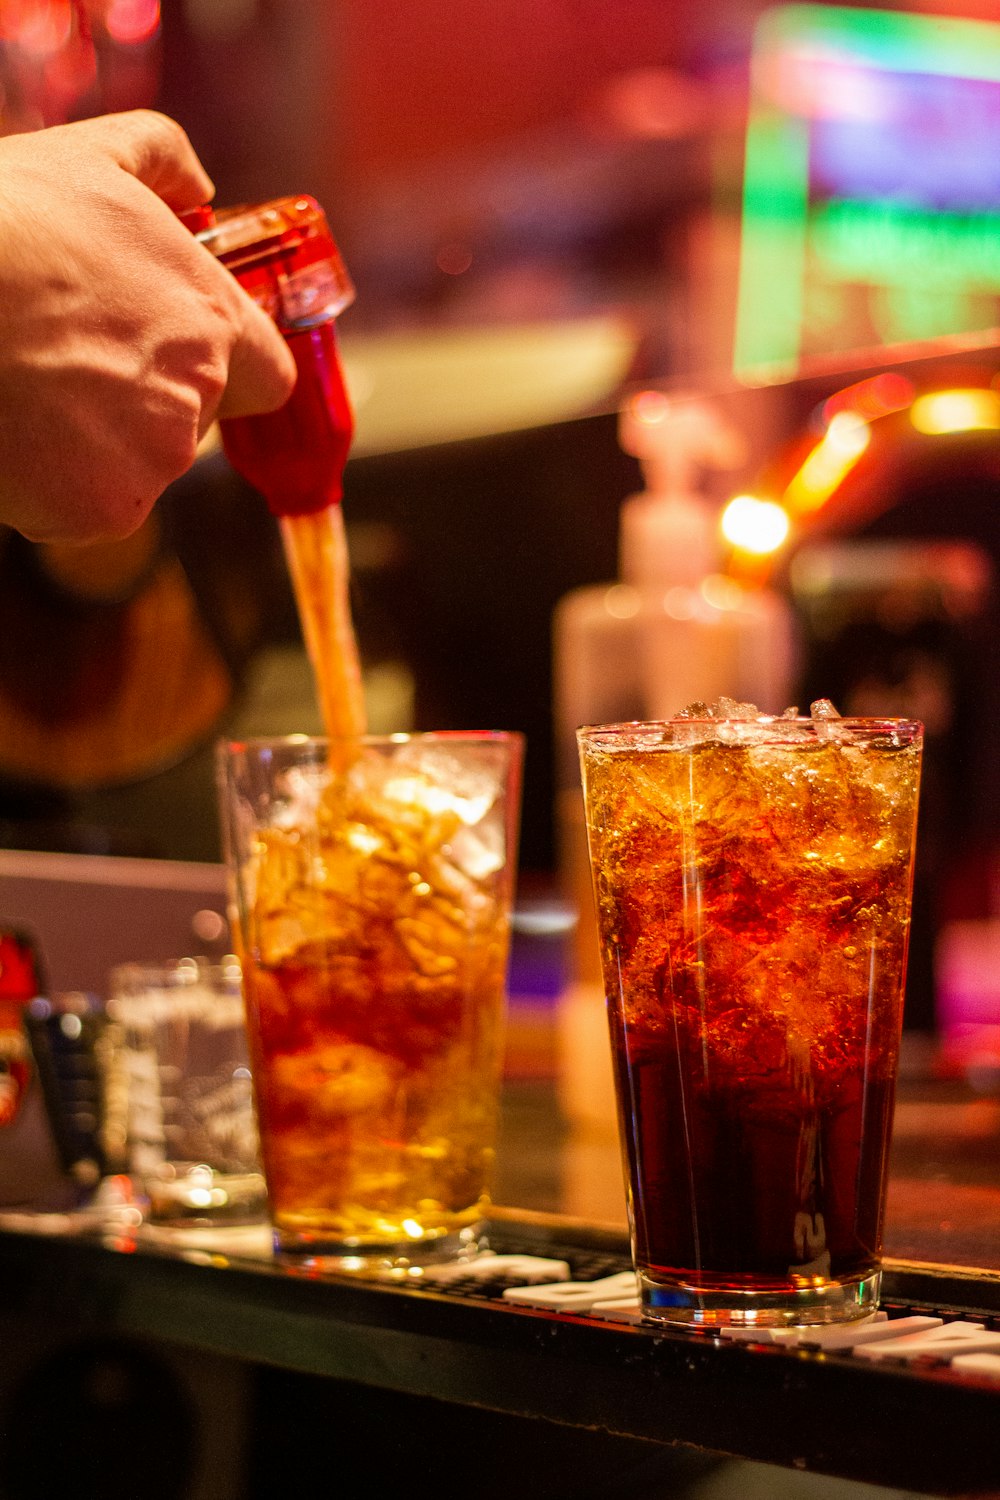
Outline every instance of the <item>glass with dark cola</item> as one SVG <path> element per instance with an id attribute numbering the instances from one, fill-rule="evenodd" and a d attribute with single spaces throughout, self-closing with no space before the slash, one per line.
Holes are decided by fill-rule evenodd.
<path id="1" fill-rule="evenodd" d="M 723 701 L 711 710 L 700 704 L 669 722 L 586 728 L 579 739 L 636 1269 L 646 1318 L 693 1327 L 826 1323 L 865 1316 L 878 1305 L 886 1181 L 907 955 L 922 739 L 920 724 L 895 720 L 841 719 L 829 704 L 815 704 L 810 718 L 761 716 L 750 706 Z"/>

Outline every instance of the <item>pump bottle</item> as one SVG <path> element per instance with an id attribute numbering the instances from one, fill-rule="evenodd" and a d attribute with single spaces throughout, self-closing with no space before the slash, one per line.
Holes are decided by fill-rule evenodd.
<path id="1" fill-rule="evenodd" d="M 621 412 L 618 440 L 640 461 L 646 488 L 622 502 L 619 519 L 619 577 L 616 581 L 575 590 L 558 603 L 553 621 L 557 821 L 562 892 L 577 917 L 568 981 L 559 1001 L 560 1088 L 563 1111 L 576 1124 L 614 1129 L 614 1105 L 602 979 L 586 841 L 575 734 L 579 725 L 671 717 L 687 704 L 727 695 L 777 713 L 788 706 L 794 667 L 792 613 L 784 597 L 769 588 L 747 588 L 721 573 L 717 504 L 705 482 L 711 472 L 735 470 L 743 460 L 742 441 L 707 401 L 670 398 L 648 390 L 632 399 Z M 576 1204 L 581 1212 L 600 1212 L 602 1205 L 589 1201 Z"/>

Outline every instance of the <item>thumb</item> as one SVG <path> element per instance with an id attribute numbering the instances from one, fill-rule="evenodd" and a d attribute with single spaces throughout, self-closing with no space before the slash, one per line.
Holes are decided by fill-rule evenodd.
<path id="1" fill-rule="evenodd" d="M 246 309 L 243 323 L 230 355 L 227 384 L 215 416 L 222 418 L 248 415 L 274 411 L 288 400 L 296 381 L 297 370 L 293 354 L 272 320 L 241 292 L 240 299 Z"/>

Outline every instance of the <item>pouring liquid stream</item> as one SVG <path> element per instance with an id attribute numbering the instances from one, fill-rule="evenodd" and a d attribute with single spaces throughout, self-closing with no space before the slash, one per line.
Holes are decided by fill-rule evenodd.
<path id="1" fill-rule="evenodd" d="M 316 513 L 284 517 L 279 524 L 308 656 L 311 662 L 325 733 L 331 741 L 358 738 L 366 733 L 367 723 L 359 656 L 352 622 L 349 597 L 349 560 L 342 508 L 338 503 Z"/>

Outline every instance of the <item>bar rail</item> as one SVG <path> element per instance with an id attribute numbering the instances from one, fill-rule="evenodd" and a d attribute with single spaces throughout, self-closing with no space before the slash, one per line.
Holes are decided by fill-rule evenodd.
<path id="1" fill-rule="evenodd" d="M 493 1291 L 459 1291 L 311 1276 L 213 1251 L 143 1245 L 137 1240 L 2 1230 L 0 1234 L 0 1283 L 15 1290 L 18 1325 L 60 1330 L 63 1339 L 112 1334 L 234 1361 L 389 1392 L 433 1398 L 454 1408 L 456 1422 L 471 1409 L 751 1460 L 928 1494 L 984 1496 L 1000 1492 L 1000 1381 L 954 1371 L 946 1360 L 876 1363 L 811 1349 L 748 1344 L 513 1305 Z M 891 1314 L 927 1310 L 1000 1328 L 1000 1275 L 893 1262 L 887 1269 L 884 1302 Z M 497 1250 L 552 1256 L 603 1270 L 628 1267 L 627 1247 L 619 1234 L 570 1221 L 510 1213 L 492 1224 L 491 1242 Z"/>

